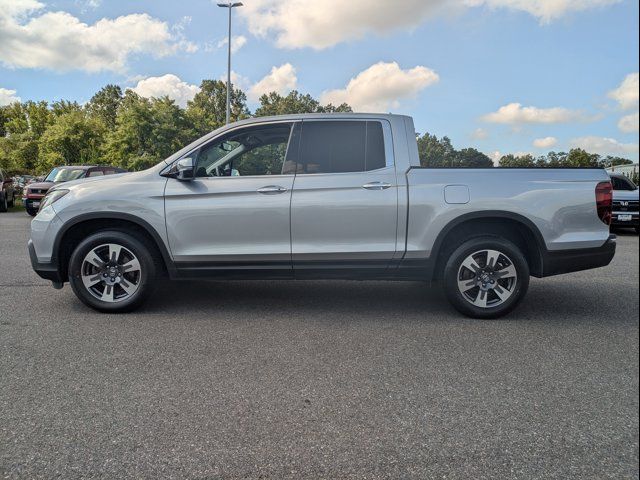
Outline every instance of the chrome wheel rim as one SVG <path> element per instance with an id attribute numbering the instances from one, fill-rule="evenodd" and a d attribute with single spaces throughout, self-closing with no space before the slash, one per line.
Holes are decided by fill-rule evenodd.
<path id="1" fill-rule="evenodd" d="M 497 250 L 485 249 L 474 252 L 466 257 L 458 269 L 457 282 L 459 291 L 465 300 L 475 306 L 482 308 L 494 308 L 504 303 L 513 295 L 517 285 L 518 278 L 516 269 L 512 260 L 505 254 Z"/>
<path id="2" fill-rule="evenodd" d="M 85 256 L 81 268 L 81 277 L 83 284 L 89 293 L 99 300 L 109 303 L 115 303 L 124 301 L 134 296 L 140 285 L 142 271 L 139 259 L 128 249 L 118 244 L 110 243 L 95 247 Z"/>

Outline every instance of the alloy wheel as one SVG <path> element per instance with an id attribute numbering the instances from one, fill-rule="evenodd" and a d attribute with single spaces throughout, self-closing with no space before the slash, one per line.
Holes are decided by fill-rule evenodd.
<path id="1" fill-rule="evenodd" d="M 483 249 L 475 252 L 467 256 L 458 269 L 457 280 L 458 289 L 466 301 L 478 307 L 485 308 L 497 307 L 507 301 L 513 294 L 516 288 L 518 280 L 517 272 L 513 262 L 509 257 L 500 251 L 489 249 Z"/>
<path id="2" fill-rule="evenodd" d="M 108 303 L 121 302 L 130 298 L 135 294 L 140 286 L 142 275 L 141 264 L 137 257 L 128 249 L 119 244 L 109 243 L 100 245 L 89 251 L 83 260 L 81 268 L 81 278 L 85 287 L 95 298 Z"/>

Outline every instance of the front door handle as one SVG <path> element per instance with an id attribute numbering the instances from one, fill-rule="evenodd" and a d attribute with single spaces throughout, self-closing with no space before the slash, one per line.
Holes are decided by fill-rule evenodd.
<path id="1" fill-rule="evenodd" d="M 376 181 L 377 182 L 372 182 L 362 185 L 362 188 L 369 190 L 382 190 L 387 189 L 391 187 L 391 184 L 386 182 L 382 182 Z"/>
<path id="2" fill-rule="evenodd" d="M 270 195 L 283 193 L 287 191 L 287 188 L 281 186 L 275 185 L 270 185 L 258 189 L 257 192 L 261 194 Z"/>

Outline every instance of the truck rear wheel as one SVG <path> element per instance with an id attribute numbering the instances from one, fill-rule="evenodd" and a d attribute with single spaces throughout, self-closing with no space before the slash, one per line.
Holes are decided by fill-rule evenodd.
<path id="1" fill-rule="evenodd" d="M 502 237 L 485 236 L 469 239 L 454 250 L 448 258 L 443 271 L 443 282 L 447 298 L 458 311 L 472 318 L 485 319 L 498 318 L 508 313 L 516 307 L 527 291 L 529 283 L 529 268 L 525 257 L 516 245 Z"/>
<path id="2" fill-rule="evenodd" d="M 92 308 L 105 312 L 124 312 L 133 310 L 141 305 L 152 292 L 155 286 L 157 269 L 152 256 L 149 252 L 149 247 L 127 233 L 119 231 L 102 231 L 89 236 L 76 247 L 71 256 L 69 264 L 69 281 L 74 292 L 81 301 Z"/>

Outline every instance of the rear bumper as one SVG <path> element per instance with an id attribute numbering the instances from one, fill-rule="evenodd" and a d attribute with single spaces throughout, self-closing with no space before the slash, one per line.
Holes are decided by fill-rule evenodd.
<path id="1" fill-rule="evenodd" d="M 595 248 L 559 251 L 548 251 L 543 254 L 543 268 L 542 277 L 550 276 L 596 268 L 608 265 L 614 257 L 616 248 L 616 235 L 610 235 L 607 241 L 600 247 Z"/>
<path id="2" fill-rule="evenodd" d="M 39 262 L 36 253 L 32 240 L 28 240 L 28 248 L 31 264 L 34 271 L 42 278 L 53 282 L 60 283 L 64 282 L 58 268 L 57 262 L 45 263 Z"/>
<path id="3" fill-rule="evenodd" d="M 624 227 L 624 226 L 629 227 L 638 227 L 640 224 L 640 217 L 638 212 L 613 212 L 611 225 L 615 226 Z M 620 216 L 629 216 L 630 215 L 632 220 L 620 220 Z"/>

